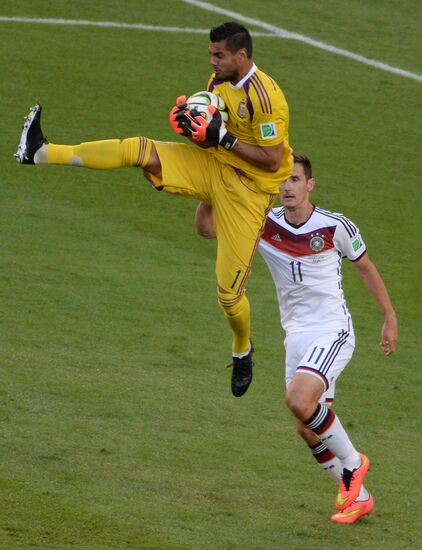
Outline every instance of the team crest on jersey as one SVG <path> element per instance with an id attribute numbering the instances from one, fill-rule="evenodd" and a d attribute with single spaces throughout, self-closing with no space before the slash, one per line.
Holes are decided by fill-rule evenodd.
<path id="1" fill-rule="evenodd" d="M 246 103 L 245 101 L 241 101 L 239 104 L 237 112 L 237 114 L 241 119 L 246 118 Z"/>
<path id="2" fill-rule="evenodd" d="M 315 252 L 319 252 L 324 249 L 325 243 L 324 238 L 319 235 L 314 235 L 310 240 L 309 247 Z"/>

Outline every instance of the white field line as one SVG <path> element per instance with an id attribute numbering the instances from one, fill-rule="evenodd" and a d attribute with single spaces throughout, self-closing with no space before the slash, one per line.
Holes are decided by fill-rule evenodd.
<path id="1" fill-rule="evenodd" d="M 344 49 L 338 48 L 329 44 L 316 40 L 302 34 L 294 33 L 282 28 L 263 21 L 245 16 L 237 12 L 225 9 L 205 1 L 197 0 L 180 0 L 186 3 L 205 10 L 224 15 L 234 20 L 261 28 L 279 37 L 298 41 L 334 54 L 349 58 L 353 60 L 373 67 L 378 69 L 411 79 L 422 81 L 422 76 L 415 73 L 398 68 L 376 60 L 370 59 L 360 55 Z"/>
<path id="2" fill-rule="evenodd" d="M 210 29 L 190 28 L 185 28 L 169 26 L 164 26 L 148 25 L 140 23 L 133 24 L 120 22 L 84 20 L 79 20 L 55 18 L 37 18 L 6 16 L 0 16 L 0 22 L 24 23 L 29 24 L 45 24 L 71 26 L 87 26 L 129 29 L 164 32 L 209 34 Z M 253 35 L 262 37 L 275 36 L 274 33 L 262 32 L 253 33 Z"/>
<path id="3" fill-rule="evenodd" d="M 282 28 L 259 20 L 247 17 L 235 12 L 198 0 L 180 0 L 196 7 L 224 15 L 242 22 L 264 29 L 268 32 L 252 32 L 253 36 L 262 37 L 276 37 L 300 41 L 309 45 L 353 60 L 394 74 L 422 82 L 422 76 L 360 55 L 313 39 L 307 36 L 291 32 Z M 208 34 L 210 29 L 187 28 L 149 25 L 139 23 L 133 24 L 120 22 L 66 19 L 56 18 L 37 18 L 5 16 L 0 16 L 0 22 L 5 22 L 33 24 L 44 24 L 74 26 L 89 26 L 166 32 Z"/>

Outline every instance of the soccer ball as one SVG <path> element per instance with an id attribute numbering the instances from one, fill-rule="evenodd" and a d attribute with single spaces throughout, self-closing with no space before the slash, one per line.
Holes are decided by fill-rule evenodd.
<path id="1" fill-rule="evenodd" d="M 223 99 L 219 95 L 206 91 L 201 91 L 194 94 L 187 99 L 187 109 L 190 111 L 194 109 L 198 113 L 206 120 L 208 121 L 212 119 L 212 115 L 209 111 L 208 106 L 215 106 L 220 112 L 224 122 L 228 122 L 228 112 Z"/>

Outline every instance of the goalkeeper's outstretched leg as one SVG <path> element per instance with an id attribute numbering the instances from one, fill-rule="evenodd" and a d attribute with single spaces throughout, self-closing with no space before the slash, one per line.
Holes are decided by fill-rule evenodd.
<path id="1" fill-rule="evenodd" d="M 18 162 L 25 164 L 51 164 L 73 166 L 97 169 L 110 169 L 128 167 L 139 167 L 144 168 L 152 174 L 159 175 L 161 171 L 161 164 L 152 140 L 144 137 L 134 137 L 123 139 L 115 139 L 82 143 L 78 145 L 58 145 L 48 142 L 43 133 L 40 122 L 42 107 L 38 103 L 30 111 L 25 120 L 19 145 L 15 156 Z"/>
<path id="2" fill-rule="evenodd" d="M 219 288 L 218 301 L 223 310 L 233 336 L 231 389 L 234 396 L 240 397 L 247 391 L 252 379 L 253 362 L 252 357 L 254 351 L 250 337 L 250 312 L 249 303 L 244 293 L 263 223 L 273 200 L 273 195 L 260 190 L 246 173 L 220 161 L 205 148 L 179 143 L 156 141 L 143 137 L 135 137 L 87 142 L 76 145 L 60 145 L 49 142 L 43 133 L 40 122 L 42 109 L 38 103 L 30 111 L 25 121 L 16 155 L 18 163 L 36 165 L 41 164 L 70 166 L 104 170 L 127 167 L 139 167 L 143 169 L 145 177 L 159 190 L 172 194 L 190 197 L 214 206 L 217 213 L 216 228 L 218 235 L 219 249 L 216 269 Z M 175 118 L 175 127 L 185 133 L 185 121 Z"/>

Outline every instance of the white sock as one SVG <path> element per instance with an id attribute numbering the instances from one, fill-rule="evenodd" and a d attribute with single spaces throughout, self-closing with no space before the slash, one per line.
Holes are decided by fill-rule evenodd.
<path id="1" fill-rule="evenodd" d="M 324 463 L 318 463 L 321 468 L 326 471 L 326 472 L 334 481 L 339 482 L 342 475 L 343 469 L 342 465 L 340 461 L 337 457 L 333 457 L 332 459 Z"/>
<path id="2" fill-rule="evenodd" d="M 340 460 L 328 449 L 324 443 L 320 442 L 315 445 L 309 446 L 309 448 L 321 469 L 325 470 L 328 475 L 334 480 L 338 482 L 341 478 L 343 471 L 343 467 Z"/>
<path id="3" fill-rule="evenodd" d="M 311 452 L 321 469 L 323 469 L 337 484 L 340 480 L 343 472 L 343 463 L 327 448 L 325 444 L 321 442 L 317 445 L 309 446 Z M 369 493 L 362 484 L 359 495 L 355 501 L 364 501 L 369 499 Z"/>
<path id="4" fill-rule="evenodd" d="M 359 495 L 356 499 L 356 501 L 365 501 L 369 499 L 369 493 L 363 485 L 362 486 Z"/>
<path id="5" fill-rule="evenodd" d="M 347 433 L 344 429 L 340 421 L 333 410 L 324 405 L 319 404 L 311 418 L 305 423 L 308 428 L 315 432 L 328 449 L 341 461 L 343 468 L 352 470 L 360 466 L 361 462 L 360 455 L 353 445 Z"/>
<path id="6" fill-rule="evenodd" d="M 48 144 L 45 143 L 35 152 L 34 157 L 34 163 L 37 164 L 47 164 L 48 162 Z"/>
<path id="7" fill-rule="evenodd" d="M 241 353 L 234 353 L 233 351 L 232 355 L 233 357 L 240 358 L 240 359 L 247 356 L 251 352 L 252 346 L 250 345 L 248 349 L 248 351 Z"/>

